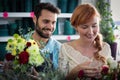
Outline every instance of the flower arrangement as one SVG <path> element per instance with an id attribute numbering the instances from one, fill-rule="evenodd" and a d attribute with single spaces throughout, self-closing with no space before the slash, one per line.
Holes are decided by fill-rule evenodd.
<path id="1" fill-rule="evenodd" d="M 6 49 L 8 53 L 7 53 L 5 58 L 6 58 L 7 65 L 10 61 L 10 68 L 8 69 L 5 68 L 2 73 L 0 71 L 0 80 L 35 80 L 33 79 L 42 80 L 64 80 L 65 78 L 64 73 L 63 73 L 58 69 L 53 69 L 52 62 L 50 59 L 45 57 L 45 55 L 49 53 L 49 50 L 46 50 L 43 52 L 40 51 L 40 48 L 34 40 L 29 40 L 27 41 L 19 35 L 18 34 L 14 34 L 13 37 L 13 39 L 9 39 L 7 44 Z M 38 72 L 38 75 L 36 76 L 32 74 L 31 69 L 32 71 L 31 67 L 33 66 L 36 67 L 41 66 L 45 63 L 46 63 L 45 68 L 44 67 L 43 71 Z M 43 42 L 42 45 L 43 46 L 44 46 Z"/>
<path id="2" fill-rule="evenodd" d="M 110 58 L 109 57 L 107 61 L 108 65 L 103 65 L 102 68 L 102 72 L 101 70 L 102 74 L 102 80 L 119 80 L 120 78 L 120 68 L 118 62 Z"/>
<path id="3" fill-rule="evenodd" d="M 117 64 L 119 63 L 111 58 L 108 58 L 107 60 L 107 64 L 102 66 L 101 69 L 101 77 L 97 78 L 90 78 L 93 80 L 120 80 L 120 64 Z M 85 76 L 84 75 L 84 71 L 82 70 L 80 70 L 78 74 L 78 76 L 77 80 L 86 80 L 89 78 Z"/>
<path id="4" fill-rule="evenodd" d="M 32 66 L 36 66 L 40 65 L 44 62 L 44 58 L 40 55 L 39 47 L 35 41 L 33 40 L 26 41 L 26 40 L 17 34 L 14 34 L 13 39 L 9 39 L 7 44 L 6 49 L 8 52 L 6 55 L 6 60 L 8 61 L 12 61 L 13 63 L 13 68 L 14 70 L 18 70 L 18 68 L 21 72 L 25 72 L 28 68 L 28 67 Z"/>

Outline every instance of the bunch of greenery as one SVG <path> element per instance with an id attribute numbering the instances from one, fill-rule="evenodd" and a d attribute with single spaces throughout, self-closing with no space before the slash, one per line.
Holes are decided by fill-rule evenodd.
<path id="1" fill-rule="evenodd" d="M 97 8 L 100 13 L 102 19 L 100 23 L 100 30 L 103 36 L 104 41 L 109 43 L 113 43 L 115 39 L 114 33 L 115 25 L 113 21 L 111 12 L 110 7 L 109 1 L 108 3 L 106 0 L 99 0 L 98 2 L 97 0 L 96 6 Z"/>
<path id="2" fill-rule="evenodd" d="M 44 58 L 46 62 L 46 64 L 44 65 L 47 65 L 43 68 L 45 69 L 41 72 L 40 70 L 39 74 L 39 78 L 41 78 L 41 80 L 65 80 L 65 76 L 63 72 L 62 72 L 58 69 L 53 69 L 52 62 L 50 59 L 44 57 Z"/>

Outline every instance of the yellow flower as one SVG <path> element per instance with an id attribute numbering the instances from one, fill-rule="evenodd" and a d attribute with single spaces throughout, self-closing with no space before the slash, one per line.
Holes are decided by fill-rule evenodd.
<path id="1" fill-rule="evenodd" d="M 34 40 L 30 39 L 31 40 L 27 41 L 31 43 L 31 46 L 36 45 L 34 46 L 38 46 L 38 45 Z"/>
<path id="2" fill-rule="evenodd" d="M 41 65 L 44 61 L 44 59 L 41 55 L 39 47 L 35 41 L 34 40 L 30 40 L 28 41 L 23 38 L 17 34 L 14 34 L 13 39 L 9 39 L 7 44 L 6 49 L 8 52 L 10 54 L 14 56 L 14 59 L 10 59 L 13 61 L 13 69 L 15 70 L 19 70 L 23 72 L 27 72 L 25 71 L 31 66 L 37 66 Z M 24 63 L 25 65 L 21 65 L 22 62 L 22 64 Z M 8 60 L 7 58 L 6 60 Z"/>
<path id="3" fill-rule="evenodd" d="M 11 51 L 13 52 L 11 53 L 14 57 L 17 53 L 15 49 Z"/>
<path id="4" fill-rule="evenodd" d="M 33 65 L 37 65 L 35 66 L 41 65 L 44 61 L 43 57 L 40 55 L 40 51 L 38 45 L 37 44 L 33 44 L 29 47 L 28 48 L 26 51 L 29 53 L 30 57 L 29 58 L 29 63 Z M 36 43 L 33 39 L 31 42 L 34 43 L 35 42 Z"/>
<path id="5" fill-rule="evenodd" d="M 16 41 L 12 40 L 8 40 L 7 47 L 6 45 L 6 49 L 8 52 L 12 52 L 13 54 L 11 55 L 16 55 L 16 45 L 17 45 Z"/>
<path id="6" fill-rule="evenodd" d="M 19 39 L 17 44 L 17 48 L 19 52 L 23 51 L 26 45 L 26 43 L 25 39 L 21 39 L 23 38 Z"/>

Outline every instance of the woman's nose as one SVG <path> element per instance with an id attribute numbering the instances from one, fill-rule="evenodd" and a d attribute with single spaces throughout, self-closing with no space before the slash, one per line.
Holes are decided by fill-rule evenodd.
<path id="1" fill-rule="evenodd" d="M 89 31 L 88 29 L 89 34 L 93 34 L 93 28 L 91 27 L 89 27 Z"/>

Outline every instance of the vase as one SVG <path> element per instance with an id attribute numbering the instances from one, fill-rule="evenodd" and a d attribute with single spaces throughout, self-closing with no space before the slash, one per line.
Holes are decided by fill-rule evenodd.
<path id="1" fill-rule="evenodd" d="M 110 44 L 111 52 L 112 56 L 114 59 L 115 61 L 116 59 L 116 54 L 117 46 L 117 42 L 114 42 Z"/>

